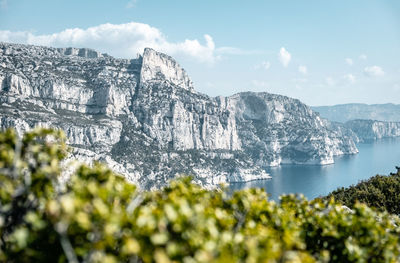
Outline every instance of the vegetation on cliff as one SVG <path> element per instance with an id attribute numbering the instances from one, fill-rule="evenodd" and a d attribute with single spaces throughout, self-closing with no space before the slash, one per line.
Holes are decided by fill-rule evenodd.
<path id="1" fill-rule="evenodd" d="M 339 188 L 328 195 L 325 199 L 329 199 L 333 197 L 335 200 L 351 208 L 358 202 L 363 203 L 371 207 L 376 208 L 381 211 L 386 211 L 390 213 L 400 215 L 400 167 L 397 167 L 397 173 L 393 173 L 389 176 L 377 175 L 367 180 L 362 181 L 356 185 L 351 186 L 347 188 Z"/>

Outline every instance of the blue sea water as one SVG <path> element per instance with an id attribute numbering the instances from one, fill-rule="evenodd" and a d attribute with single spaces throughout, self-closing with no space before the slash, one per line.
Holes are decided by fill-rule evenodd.
<path id="1" fill-rule="evenodd" d="M 272 179 L 255 181 L 244 183 L 237 183 L 229 185 L 232 190 L 254 187 L 265 188 L 271 199 L 278 200 L 279 195 L 291 193 L 303 193 L 309 200 L 322 195 L 325 195 L 339 187 L 346 187 L 357 183 L 361 180 L 367 179 L 377 174 L 386 175 L 395 171 L 395 166 L 400 166 L 400 138 L 387 138 L 370 142 L 357 144 L 360 153 L 353 155 L 347 155 L 335 158 L 335 164 L 321 166 L 315 165 L 284 165 L 277 167 L 267 168 L 267 172 L 271 175 Z"/>

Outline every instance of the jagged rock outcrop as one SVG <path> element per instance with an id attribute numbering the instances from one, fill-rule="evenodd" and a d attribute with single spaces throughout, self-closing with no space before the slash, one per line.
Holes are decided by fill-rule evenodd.
<path id="1" fill-rule="evenodd" d="M 285 163 L 314 164 L 331 164 L 335 155 L 356 153 L 357 149 L 352 138 L 344 127 L 340 128 L 321 118 L 306 105 L 295 99 L 273 94 L 246 92 L 227 97 L 212 97 L 196 92 L 190 79 L 177 62 L 170 57 L 147 48 L 142 55 L 135 59 L 118 59 L 86 49 L 61 49 L 0 43 L 0 128 L 14 127 L 21 133 L 38 125 L 61 128 L 66 132 L 69 144 L 74 148 L 72 156 L 84 161 L 100 160 L 106 162 L 114 169 L 144 188 L 160 187 L 171 178 L 183 173 L 194 175 L 195 181 L 207 187 L 223 182 L 237 182 L 269 178 L 264 168 Z"/>
<path id="2" fill-rule="evenodd" d="M 82 57 L 89 58 L 96 58 L 108 56 L 107 54 L 103 54 L 97 51 L 91 49 L 83 48 L 74 48 L 71 47 L 67 48 L 57 48 L 57 51 L 62 54 L 65 55 L 69 55 Z"/>
<path id="3" fill-rule="evenodd" d="M 345 123 L 345 126 L 353 131 L 358 137 L 362 141 L 381 139 L 381 138 L 396 137 L 400 136 L 400 122 L 390 122 L 371 120 L 353 120 Z"/>

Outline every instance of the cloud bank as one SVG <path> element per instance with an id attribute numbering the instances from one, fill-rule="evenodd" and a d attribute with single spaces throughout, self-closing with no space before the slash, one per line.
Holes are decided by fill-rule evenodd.
<path id="1" fill-rule="evenodd" d="M 188 57 L 200 62 L 209 63 L 214 63 L 218 58 L 217 52 L 213 38 L 209 35 L 205 34 L 203 43 L 196 39 L 187 39 L 181 42 L 171 42 L 164 36 L 160 30 L 147 24 L 132 22 L 124 24 L 111 24 L 109 23 L 84 29 L 78 28 L 67 29 L 57 33 L 41 35 L 26 31 L 15 32 L 4 30 L 0 30 L 0 41 L 7 42 L 58 47 L 83 47 L 92 48 L 116 57 L 123 58 L 131 58 L 136 57 L 137 53 L 142 53 L 145 47 L 150 47 L 161 52 L 174 56 L 183 56 Z"/>

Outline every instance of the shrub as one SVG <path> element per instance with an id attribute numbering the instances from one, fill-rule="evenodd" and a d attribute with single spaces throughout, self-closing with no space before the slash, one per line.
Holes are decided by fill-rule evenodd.
<path id="1" fill-rule="evenodd" d="M 339 188 L 327 195 L 324 199 L 328 199 L 333 198 L 339 202 L 349 207 L 353 207 L 358 202 L 360 202 L 377 209 L 381 211 L 387 211 L 390 213 L 400 215 L 400 168 L 397 173 L 393 173 L 389 176 L 377 175 L 369 179 L 347 188 Z"/>
<path id="2" fill-rule="evenodd" d="M 283 196 L 280 203 L 268 201 L 266 193 L 260 189 L 248 189 L 229 194 L 222 189 L 206 190 L 192 183 L 190 177 L 183 177 L 172 182 L 165 188 L 150 192 L 142 192 L 119 176 L 100 164 L 95 164 L 91 167 L 82 166 L 73 174 L 65 187 L 58 187 L 57 179 L 61 172 L 60 163 L 68 152 L 61 133 L 49 130 L 37 130 L 26 134 L 20 141 L 14 131 L 8 130 L 0 134 L 0 261 L 7 262 L 193 262 L 398 262 L 400 250 L 398 219 L 385 212 L 381 213 L 358 203 L 354 205 L 352 212 L 348 212 L 332 200 L 318 200 L 308 201 L 304 198 L 293 195 Z"/>

